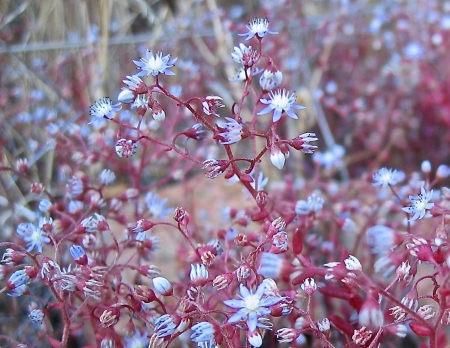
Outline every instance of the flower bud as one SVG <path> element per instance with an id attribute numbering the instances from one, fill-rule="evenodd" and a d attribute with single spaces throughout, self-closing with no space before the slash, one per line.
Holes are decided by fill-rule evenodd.
<path id="1" fill-rule="evenodd" d="M 156 296 L 153 290 L 144 285 L 135 285 L 134 288 L 134 293 L 136 297 L 140 300 L 145 303 L 149 303 L 155 300 Z"/>
<path id="2" fill-rule="evenodd" d="M 191 265 L 190 279 L 192 284 L 197 287 L 201 287 L 205 285 L 207 283 L 209 275 L 208 271 L 204 265 L 202 264 Z"/>
<path id="3" fill-rule="evenodd" d="M 137 144 L 130 139 L 125 139 L 123 138 L 118 140 L 115 146 L 115 150 L 118 156 L 121 157 L 129 157 L 136 153 Z"/>
<path id="4" fill-rule="evenodd" d="M 157 292 L 165 296 L 171 296 L 173 292 L 173 289 L 171 284 L 166 278 L 162 277 L 157 277 L 152 280 L 153 284 L 154 287 Z"/>
<path id="5" fill-rule="evenodd" d="M 118 101 L 125 104 L 129 104 L 133 102 L 135 100 L 135 96 L 131 90 L 127 89 L 122 89 L 118 96 Z"/>
<path id="6" fill-rule="evenodd" d="M 213 281 L 213 286 L 217 291 L 221 290 L 225 288 L 230 284 L 233 279 L 233 274 L 231 273 L 226 273 L 216 277 Z"/>
<path id="7" fill-rule="evenodd" d="M 308 278 L 301 284 L 301 288 L 308 296 L 312 296 L 315 291 L 317 290 L 317 286 L 313 278 Z"/>
<path id="8" fill-rule="evenodd" d="M 363 304 L 359 313 L 359 323 L 362 327 L 366 327 L 370 329 L 377 330 L 384 325 L 384 316 L 379 304 L 372 295 L 369 294 L 367 299 Z"/>
<path id="9" fill-rule="evenodd" d="M 99 319 L 102 327 L 107 328 L 114 325 L 119 321 L 120 315 L 120 311 L 118 308 L 110 307 L 103 312 Z"/>
<path id="10" fill-rule="evenodd" d="M 154 330 L 156 335 L 159 337 L 165 337 L 169 336 L 173 334 L 180 323 L 181 322 L 181 318 L 177 315 L 172 315 L 166 314 L 159 317 L 155 320 L 155 326 Z"/>
<path id="11" fill-rule="evenodd" d="M 27 158 L 21 158 L 16 161 L 16 168 L 18 172 L 22 173 L 26 173 L 28 171 L 29 165 L 28 167 L 28 162 Z"/>
<path id="12" fill-rule="evenodd" d="M 33 194 L 40 195 L 44 192 L 45 188 L 43 184 L 39 183 L 32 183 L 31 187 L 31 191 Z"/>
<path id="13" fill-rule="evenodd" d="M 440 179 L 444 179 L 450 176 L 450 167 L 446 165 L 442 164 L 437 169 L 436 173 L 436 177 Z"/>
<path id="14" fill-rule="evenodd" d="M 165 119 L 165 113 L 160 103 L 155 100 L 153 103 L 152 108 L 152 116 L 154 119 L 156 121 L 160 123 L 164 121 Z"/>
<path id="15" fill-rule="evenodd" d="M 78 264 L 83 266 L 87 265 L 88 261 L 87 255 L 82 247 L 78 245 L 73 245 L 75 246 L 71 246 L 69 250 L 72 257 L 75 261 Z"/>
<path id="16" fill-rule="evenodd" d="M 173 215 L 174 220 L 182 225 L 187 226 L 189 222 L 189 215 L 185 210 L 185 209 L 181 207 L 177 207 L 174 212 Z"/>
<path id="17" fill-rule="evenodd" d="M 285 156 L 282 152 L 279 147 L 275 146 L 273 146 L 271 150 L 270 156 L 270 160 L 273 165 L 277 168 L 281 170 L 283 167 L 285 163 Z"/>
<path id="18" fill-rule="evenodd" d="M 426 160 L 421 163 L 421 171 L 425 174 L 426 174 L 430 173 L 432 168 L 431 163 L 427 160 Z"/>

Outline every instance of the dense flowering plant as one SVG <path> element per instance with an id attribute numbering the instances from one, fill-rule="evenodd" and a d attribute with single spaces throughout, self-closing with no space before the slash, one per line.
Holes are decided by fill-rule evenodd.
<path id="1" fill-rule="evenodd" d="M 48 146 L 55 152 L 58 181 L 45 183 L 37 180 L 34 171 L 41 169 L 37 163 L 19 157 L 13 165 L 1 163 L 0 172 L 33 197 L 25 205 L 14 201 L 12 192 L 0 197 L 0 204 L 14 219 L 14 229 L 3 235 L 0 277 L 3 281 L 0 296 L 27 314 L 30 337 L 1 334 L 0 339 L 15 347 L 37 346 L 66 347 L 75 341 L 90 347 L 272 347 L 285 342 L 294 347 L 370 347 L 402 345 L 443 347 L 450 342 L 446 332 L 450 322 L 450 250 L 447 243 L 449 229 L 450 189 L 443 185 L 450 174 L 450 168 L 442 163 L 435 172 L 427 159 L 413 171 L 384 167 L 388 152 L 403 145 L 397 138 L 385 141 L 371 138 L 364 143 L 371 155 L 380 152 L 367 171 L 362 172 L 368 158 L 363 157 L 361 166 L 352 167 L 353 151 L 372 128 L 406 130 L 405 120 L 393 111 L 411 107 L 389 97 L 392 119 L 379 121 L 369 111 L 381 107 L 368 81 L 364 81 L 366 100 L 355 99 L 348 109 L 337 85 L 344 83 L 340 72 L 309 100 L 300 92 L 293 92 L 293 78 L 287 78 L 273 42 L 285 34 L 265 18 L 255 18 L 237 31 L 242 41 L 227 53 L 237 72 L 228 76 L 229 90 L 216 87 L 213 94 L 198 86 L 209 82 L 181 72 L 198 72 L 188 57 L 174 57 L 158 47 L 145 48 L 144 57 L 131 59 L 135 75 L 128 71 L 116 98 L 104 97 L 92 102 L 82 125 L 51 122 L 46 130 L 52 140 Z M 329 112 L 338 117 L 353 111 L 354 125 L 362 124 L 362 130 L 354 132 L 356 146 L 335 144 L 330 128 L 306 129 L 310 106 L 319 116 Z M 404 58 L 413 66 L 425 49 L 418 43 L 404 44 Z M 199 212 L 192 197 L 212 190 L 211 209 Z M 384 21 L 382 16 L 369 25 L 375 46 Z M 349 37 L 353 27 L 332 27 L 324 46 L 341 30 Z M 224 199 L 228 190 L 235 196 L 231 203 Z M 175 186 L 175 199 L 166 192 Z"/>

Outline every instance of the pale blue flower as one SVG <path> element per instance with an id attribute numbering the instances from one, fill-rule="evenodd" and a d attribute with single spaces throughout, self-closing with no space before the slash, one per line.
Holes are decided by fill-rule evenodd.
<path id="1" fill-rule="evenodd" d="M 404 207 L 401 209 L 409 214 L 415 214 L 408 221 L 412 221 L 426 217 L 432 217 L 431 213 L 428 211 L 434 207 L 434 203 L 430 202 L 432 198 L 433 194 L 433 190 L 427 193 L 425 189 L 422 185 L 421 189 L 421 193 L 417 196 L 409 196 L 410 201 L 412 205 L 408 207 Z"/>
<path id="2" fill-rule="evenodd" d="M 166 219 L 168 214 L 172 213 L 173 209 L 171 208 L 164 208 L 165 205 L 168 199 L 164 199 L 160 200 L 157 194 L 150 192 L 146 194 L 145 200 L 148 211 L 152 214 L 153 218 Z"/>
<path id="3" fill-rule="evenodd" d="M 109 97 L 104 97 L 93 104 L 90 108 L 90 115 L 93 117 L 89 123 L 90 124 L 94 123 L 97 120 L 111 119 L 114 117 L 114 113 L 121 109 L 120 103 L 113 104 Z"/>
<path id="4" fill-rule="evenodd" d="M 225 145 L 233 144 L 241 140 L 243 132 L 243 125 L 234 119 L 233 118 L 225 117 L 228 122 L 217 122 L 216 124 L 219 129 L 222 133 L 217 134 L 222 138 L 218 140 L 222 144 L 227 144 Z"/>
<path id="5" fill-rule="evenodd" d="M 334 145 L 331 149 L 325 152 L 315 152 L 313 155 L 313 161 L 320 164 L 327 169 L 331 168 L 334 166 L 340 166 L 342 163 L 342 157 L 343 157 L 345 153 L 345 148 L 340 145 Z"/>
<path id="6" fill-rule="evenodd" d="M 373 175 L 374 183 L 371 184 L 374 186 L 380 186 L 383 188 L 387 187 L 390 185 L 395 185 L 399 182 L 400 182 L 405 179 L 405 174 L 401 171 L 400 171 L 393 169 L 388 169 L 384 167 L 380 169 Z"/>
<path id="7" fill-rule="evenodd" d="M 253 292 L 242 284 L 240 284 L 240 300 L 233 299 L 224 301 L 224 304 L 232 308 L 240 309 L 228 319 L 228 323 L 235 323 L 243 320 L 247 320 L 248 332 L 255 332 L 258 322 L 258 318 L 262 316 L 269 315 L 271 311 L 267 308 L 283 300 L 282 297 L 263 297 L 266 285 L 263 281 L 258 287 L 255 292 Z"/>
<path id="8" fill-rule="evenodd" d="M 44 232 L 41 228 L 36 226 L 31 223 L 22 223 L 17 226 L 16 234 L 20 236 L 27 244 L 27 252 L 31 252 L 34 248 L 38 252 L 42 253 L 43 243 L 48 243 L 51 241 L 46 232 Z"/>
<path id="9" fill-rule="evenodd" d="M 138 67 L 141 71 L 134 76 L 147 76 L 149 75 L 156 76 L 160 74 L 171 75 L 176 75 L 168 69 L 172 67 L 176 61 L 177 57 L 172 59 L 170 54 L 163 56 L 161 51 L 155 54 L 157 55 L 153 55 L 151 51 L 147 50 L 146 54 L 146 58 L 142 58 L 138 61 L 134 60 L 133 61 Z"/>
<path id="10" fill-rule="evenodd" d="M 284 89 L 279 89 L 274 92 L 272 91 L 269 92 L 269 99 L 262 98 L 260 99 L 261 103 L 268 105 L 264 109 L 257 113 L 259 115 L 267 114 L 273 111 L 273 122 L 276 122 L 280 120 L 283 113 L 285 113 L 290 117 L 294 119 L 298 119 L 298 117 L 293 110 L 294 109 L 300 110 L 306 107 L 296 104 L 295 105 L 296 97 L 293 92 L 290 96 L 288 91 Z"/>
<path id="11" fill-rule="evenodd" d="M 265 35 L 266 33 L 271 34 L 277 34 L 277 32 L 268 29 L 269 23 L 270 22 L 266 19 L 261 18 L 257 18 L 253 20 L 247 25 L 248 32 L 244 33 L 238 35 L 243 36 L 247 36 L 244 40 L 248 40 L 252 38 L 256 35 L 258 39 L 262 39 Z"/>
<path id="12" fill-rule="evenodd" d="M 199 342 L 210 341 L 214 339 L 214 332 L 215 332 L 214 328 L 212 324 L 208 322 L 200 322 L 193 326 L 192 327 L 193 333 L 190 337 L 193 341 L 199 343 Z"/>
<path id="13" fill-rule="evenodd" d="M 148 344 L 149 344 L 149 340 L 146 333 L 145 332 L 141 335 L 139 331 L 135 329 L 135 332 L 133 336 L 129 338 L 125 337 L 125 343 L 124 348 L 147 348 Z"/>

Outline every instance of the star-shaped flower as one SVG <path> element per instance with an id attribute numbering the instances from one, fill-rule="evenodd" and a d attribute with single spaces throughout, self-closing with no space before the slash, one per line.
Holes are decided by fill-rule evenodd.
<path id="1" fill-rule="evenodd" d="M 296 98 L 295 94 L 293 92 L 289 97 L 289 92 L 284 89 L 280 90 L 280 89 L 274 92 L 270 91 L 269 94 L 269 99 L 260 98 L 261 103 L 268 105 L 262 110 L 257 114 L 260 115 L 266 114 L 273 111 L 273 122 L 277 122 L 281 117 L 284 112 L 290 117 L 294 119 L 298 119 L 298 117 L 292 109 L 299 109 L 297 110 L 305 109 L 305 107 L 297 104 L 295 104 Z"/>
<path id="2" fill-rule="evenodd" d="M 155 56 L 149 49 L 146 53 L 146 58 L 142 58 L 138 61 L 134 60 L 133 61 L 138 67 L 141 71 L 134 76 L 147 76 L 149 75 L 156 76 L 159 74 L 172 75 L 176 74 L 168 69 L 172 67 L 178 58 L 171 59 L 171 55 L 169 54 L 165 56 L 162 55 L 162 52 L 158 52 Z"/>
<path id="3" fill-rule="evenodd" d="M 263 281 L 258 287 L 254 293 L 242 284 L 240 284 L 240 300 L 228 300 L 224 301 L 225 305 L 239 310 L 231 316 L 228 320 L 229 323 L 235 323 L 247 319 L 248 332 L 255 332 L 258 322 L 258 317 L 264 316 L 270 314 L 270 310 L 269 307 L 283 300 L 282 297 L 263 297 L 266 285 Z"/>
<path id="4" fill-rule="evenodd" d="M 239 34 L 241 36 L 247 36 L 245 40 L 249 40 L 250 39 L 256 35 L 259 40 L 263 38 L 264 37 L 266 33 L 273 34 L 277 34 L 277 32 L 268 29 L 269 23 L 270 22 L 266 19 L 261 18 L 257 18 L 253 20 L 247 25 L 247 27 L 249 31 L 245 33 Z"/>
<path id="5" fill-rule="evenodd" d="M 409 214 L 415 214 L 408 220 L 412 221 L 426 217 L 432 217 L 431 213 L 428 210 L 432 209 L 435 204 L 429 201 L 432 199 L 433 194 L 433 190 L 426 192 L 425 188 L 421 186 L 421 193 L 417 196 L 409 196 L 412 205 L 408 207 L 404 207 L 401 209 Z"/>

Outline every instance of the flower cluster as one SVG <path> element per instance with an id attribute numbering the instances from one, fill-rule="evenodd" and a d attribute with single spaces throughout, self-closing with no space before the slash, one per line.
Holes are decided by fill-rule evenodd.
<path id="1" fill-rule="evenodd" d="M 271 341 L 302 347 L 371 346 L 421 344 L 436 348 L 447 345 L 446 331 L 450 321 L 448 300 L 450 271 L 449 240 L 450 189 L 445 186 L 450 176 L 450 167 L 441 162 L 448 151 L 421 151 L 449 127 L 443 114 L 450 107 L 430 108 L 430 103 L 444 102 L 446 76 L 433 77 L 434 70 L 446 71 L 438 62 L 450 29 L 450 6 L 434 3 L 420 13 L 421 37 L 407 42 L 414 32 L 410 6 L 426 6 L 399 2 L 384 8 L 370 20 L 353 21 L 346 2 L 330 3 L 339 15 L 339 26 L 327 17 L 328 26 L 304 26 L 300 36 L 313 29 L 317 38 L 301 48 L 288 44 L 287 18 L 300 13 L 295 1 L 278 6 L 266 1 L 260 7 L 276 19 L 255 18 L 235 37 L 244 42 L 233 43 L 220 25 L 235 28 L 226 19 L 228 9 L 221 9 L 221 21 L 199 1 L 179 13 L 209 13 L 191 28 L 213 23 L 213 36 L 189 35 L 189 39 L 153 41 L 140 59 L 131 50 L 114 52 L 121 65 L 117 98 L 102 97 L 80 113 L 67 104 L 52 110 L 29 111 L 15 102 L 19 91 L 3 93 L 21 113 L 7 119 L 0 187 L 0 219 L 3 225 L 0 263 L 1 295 L 8 299 L 11 323 L 4 321 L 5 345 L 66 347 L 71 344 L 107 347 L 260 347 Z M 82 89 L 88 78 L 82 74 L 73 83 L 75 104 L 85 106 L 87 94 L 107 87 Z M 158 24 L 151 15 L 148 19 L 155 33 L 173 34 L 185 26 L 183 20 L 158 32 Z M 237 67 L 237 76 L 229 79 L 230 64 L 218 69 L 224 57 Z M 436 115 L 432 120 L 416 119 L 418 107 Z M 42 93 L 33 90 L 27 96 L 37 110 Z M 54 69 L 47 77 L 77 75 L 72 71 Z M 380 74 L 358 75 L 361 65 Z M 118 26 L 111 25 L 111 43 L 116 47 L 116 33 Z M 362 25 L 365 41 L 352 42 Z M 90 54 L 80 61 L 88 68 L 95 54 Z M 434 95 L 425 102 L 417 100 L 430 89 Z M 69 95 L 66 85 L 51 97 Z M 383 49 L 383 59 L 368 56 Z M 388 22 L 393 13 L 401 13 L 395 23 Z M 433 56 L 433 69 L 422 60 Z M 234 8 L 233 18 L 239 18 L 240 6 Z M 402 47 L 394 55 L 391 51 L 396 44 Z M 430 159 L 415 163 L 416 156 Z M 417 146 L 419 135 L 427 138 Z M 102 43 L 108 33 L 102 29 Z M 363 51 L 366 59 L 357 59 Z"/>

